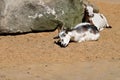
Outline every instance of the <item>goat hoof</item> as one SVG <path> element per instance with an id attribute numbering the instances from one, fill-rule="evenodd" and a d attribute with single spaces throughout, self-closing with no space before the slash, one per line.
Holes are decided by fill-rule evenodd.
<path id="1" fill-rule="evenodd" d="M 112 28 L 112 26 L 108 26 L 105 28 Z"/>

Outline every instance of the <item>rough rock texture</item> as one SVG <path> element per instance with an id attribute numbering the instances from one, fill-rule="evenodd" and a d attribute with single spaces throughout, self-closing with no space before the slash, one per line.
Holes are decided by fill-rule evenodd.
<path id="1" fill-rule="evenodd" d="M 69 28 L 73 27 L 80 22 L 81 22 L 82 18 L 82 11 L 83 13 L 82 2 L 84 0 L 0 0 L 0 34 L 7 33 L 20 33 L 36 31 L 45 31 L 54 30 L 59 26 L 64 25 L 64 27 L 69 27 Z"/>

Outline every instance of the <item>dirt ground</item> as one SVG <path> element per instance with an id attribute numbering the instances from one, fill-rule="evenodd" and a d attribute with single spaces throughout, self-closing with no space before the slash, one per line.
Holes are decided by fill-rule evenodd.
<path id="1" fill-rule="evenodd" d="M 62 48 L 55 44 L 54 43 L 55 40 L 53 38 L 57 33 L 57 31 L 53 32 L 43 33 L 32 33 L 23 35 L 13 36 L 0 36 L 0 80 L 120 80 L 120 28 L 120 0 L 89 0 L 96 5 L 97 5 L 100 10 L 100 12 L 104 14 L 113 28 L 111 29 L 104 29 L 101 33 L 100 39 L 97 41 L 89 41 L 80 43 L 76 43 L 72 42 L 67 48 Z"/>

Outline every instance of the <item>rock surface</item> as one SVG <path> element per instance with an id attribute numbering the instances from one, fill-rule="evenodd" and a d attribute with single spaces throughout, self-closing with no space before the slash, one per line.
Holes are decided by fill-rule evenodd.
<path id="1" fill-rule="evenodd" d="M 0 34 L 7 33 L 7 34 L 12 33 L 22 33 L 36 31 L 47 31 L 54 30 L 59 26 L 64 25 L 64 27 L 69 27 L 69 28 L 73 27 L 80 22 L 81 22 L 82 18 L 82 11 L 83 13 L 82 2 L 84 0 L 0 0 Z"/>

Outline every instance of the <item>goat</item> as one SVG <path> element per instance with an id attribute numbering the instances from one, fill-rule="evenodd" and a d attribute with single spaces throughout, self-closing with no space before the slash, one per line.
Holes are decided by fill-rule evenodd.
<path id="1" fill-rule="evenodd" d="M 67 47 L 70 41 L 80 42 L 92 40 L 98 40 L 99 36 L 100 38 L 99 29 L 98 31 L 97 27 L 94 27 L 96 26 L 89 24 L 91 23 L 81 23 L 77 25 L 72 29 L 71 29 L 67 30 L 69 29 L 63 30 L 57 35 L 59 36 L 55 38 L 59 39 L 57 43 L 58 44 L 62 47 Z"/>
<path id="2" fill-rule="evenodd" d="M 103 14 L 99 13 L 94 13 L 94 10 L 92 6 L 84 4 L 85 11 L 84 12 L 84 16 L 82 22 L 88 22 L 92 24 L 97 27 L 98 30 L 100 31 L 104 29 L 105 28 L 112 28 L 108 23 L 106 18 Z"/>

